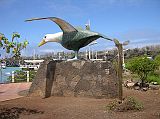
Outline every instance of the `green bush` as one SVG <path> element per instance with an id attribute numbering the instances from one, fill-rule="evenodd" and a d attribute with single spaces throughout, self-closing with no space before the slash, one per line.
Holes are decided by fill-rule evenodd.
<path id="1" fill-rule="evenodd" d="M 119 104 L 120 103 L 116 100 L 115 100 L 111 102 L 106 106 L 107 110 L 112 110 L 112 111 L 116 109 L 116 108 Z"/>
<path id="2" fill-rule="evenodd" d="M 148 58 L 146 57 L 148 56 L 145 56 L 141 57 L 137 57 L 133 58 L 126 63 L 126 68 L 132 72 L 137 74 L 141 80 L 142 82 L 143 85 L 147 79 L 149 74 L 155 71 L 158 65 L 157 64 L 155 61 Z"/>
<path id="3" fill-rule="evenodd" d="M 28 70 L 16 70 L 15 72 L 14 79 L 15 77 L 15 81 L 16 83 L 21 82 L 27 82 L 27 75 L 26 71 Z M 31 82 L 34 78 L 36 74 L 36 71 L 34 70 L 29 70 L 29 79 Z M 11 81 L 12 77 L 13 76 L 11 76 L 7 79 Z"/>
<path id="4" fill-rule="evenodd" d="M 158 55 L 155 57 L 155 61 L 160 67 L 160 55 Z"/>
<path id="5" fill-rule="evenodd" d="M 121 112 L 132 111 L 130 110 L 138 111 L 143 110 L 143 104 L 136 100 L 135 98 L 131 97 L 127 97 L 121 104 L 119 101 L 115 100 L 113 101 L 107 105 L 107 109 L 109 110 Z"/>
<path id="6" fill-rule="evenodd" d="M 16 83 L 21 82 L 26 82 L 27 81 L 27 77 L 25 72 L 21 70 L 18 70 L 14 71 L 14 80 Z M 9 76 L 8 79 L 9 80 L 11 81 L 12 80 L 12 76 Z"/>
<path id="7" fill-rule="evenodd" d="M 160 86 L 160 76 L 157 74 L 150 74 L 147 79 L 147 80 L 149 83 L 153 82 L 157 82 Z"/>
<path id="8" fill-rule="evenodd" d="M 27 77 L 26 72 L 25 72 L 22 70 L 16 70 L 15 73 L 15 77 L 14 75 L 15 79 L 15 82 L 26 82 L 27 81 Z"/>
<path id="9" fill-rule="evenodd" d="M 29 74 L 30 81 L 32 81 L 36 75 L 37 71 L 33 70 L 31 70 L 30 69 Z"/>

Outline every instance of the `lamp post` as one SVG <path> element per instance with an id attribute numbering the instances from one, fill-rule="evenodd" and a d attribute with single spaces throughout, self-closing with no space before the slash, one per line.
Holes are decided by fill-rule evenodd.
<path id="1" fill-rule="evenodd" d="M 97 44 L 97 42 L 95 40 L 93 43 L 92 41 L 89 45 L 89 61 L 91 58 L 91 46 Z M 92 54 L 93 56 L 93 53 Z"/>
<path id="2" fill-rule="evenodd" d="M 122 59 L 123 63 L 123 68 L 125 68 L 125 60 L 124 55 L 125 53 L 124 52 L 128 50 L 129 49 L 123 49 L 123 57 L 122 56 L 123 60 Z"/>
<path id="3" fill-rule="evenodd" d="M 98 52 L 96 50 L 96 59 L 98 59 Z"/>
<path id="4" fill-rule="evenodd" d="M 122 50 L 122 59 L 123 65 L 122 63 L 123 67 L 124 69 L 125 67 L 124 55 L 124 51 L 128 50 L 126 49 L 127 50 L 123 49 Z M 129 40 L 124 42 L 123 41 L 122 45 L 125 46 L 129 44 Z"/>
<path id="5" fill-rule="evenodd" d="M 59 51 L 58 53 L 58 60 L 62 59 L 61 58 L 61 55 Z"/>

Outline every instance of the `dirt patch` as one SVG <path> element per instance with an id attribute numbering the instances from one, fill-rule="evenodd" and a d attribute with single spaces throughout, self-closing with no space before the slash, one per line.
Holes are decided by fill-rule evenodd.
<path id="1" fill-rule="evenodd" d="M 29 113 L 25 111 L 21 113 L 19 113 L 19 117 L 16 119 L 69 119 L 160 119 L 160 90 L 149 90 L 145 92 L 144 91 L 130 90 L 124 88 L 124 98 L 129 96 L 133 97 L 137 100 L 138 100 L 143 103 L 144 108 L 142 111 L 116 112 L 106 110 L 106 107 L 112 99 L 95 99 L 91 98 L 61 97 L 52 97 L 44 99 L 42 99 L 38 97 L 25 97 L 13 100 L 2 102 L 0 104 L 0 109 L 11 109 L 15 107 L 19 108 L 19 109 L 23 108 L 33 110 L 37 110 L 37 112 L 44 112 L 42 113 L 33 113 L 27 114 L 25 113 Z"/>
<path id="2" fill-rule="evenodd" d="M 43 114 L 44 112 L 36 110 L 37 109 L 28 109 L 21 107 L 23 108 L 17 107 L 10 107 L 12 108 L 7 107 L 3 107 L 1 108 L 0 109 L 0 119 L 16 119 L 20 118 L 20 114 L 22 117 L 22 115 L 26 115 L 37 114 L 38 113 L 39 114 Z"/>

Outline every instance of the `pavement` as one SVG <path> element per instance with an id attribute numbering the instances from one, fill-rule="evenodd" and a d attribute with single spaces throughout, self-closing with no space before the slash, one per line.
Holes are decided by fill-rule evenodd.
<path id="1" fill-rule="evenodd" d="M 22 96 L 18 95 L 19 92 L 24 90 L 28 90 L 30 88 L 31 84 L 31 82 L 27 83 L 14 83 L 4 84 L 0 84 L 0 102 L 3 101 L 14 99 L 24 97 Z"/>

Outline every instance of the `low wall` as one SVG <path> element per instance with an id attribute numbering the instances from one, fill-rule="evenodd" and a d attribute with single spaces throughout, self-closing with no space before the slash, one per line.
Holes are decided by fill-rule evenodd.
<path id="1" fill-rule="evenodd" d="M 53 61 L 47 62 L 49 61 L 44 61 L 41 65 L 33 82 L 30 88 L 29 93 L 30 96 L 40 96 L 44 98 L 52 96 L 67 96 L 84 97 L 105 98 L 114 98 L 118 97 L 118 81 L 115 70 L 110 62 L 88 61 L 79 60 L 77 61 Z"/>

